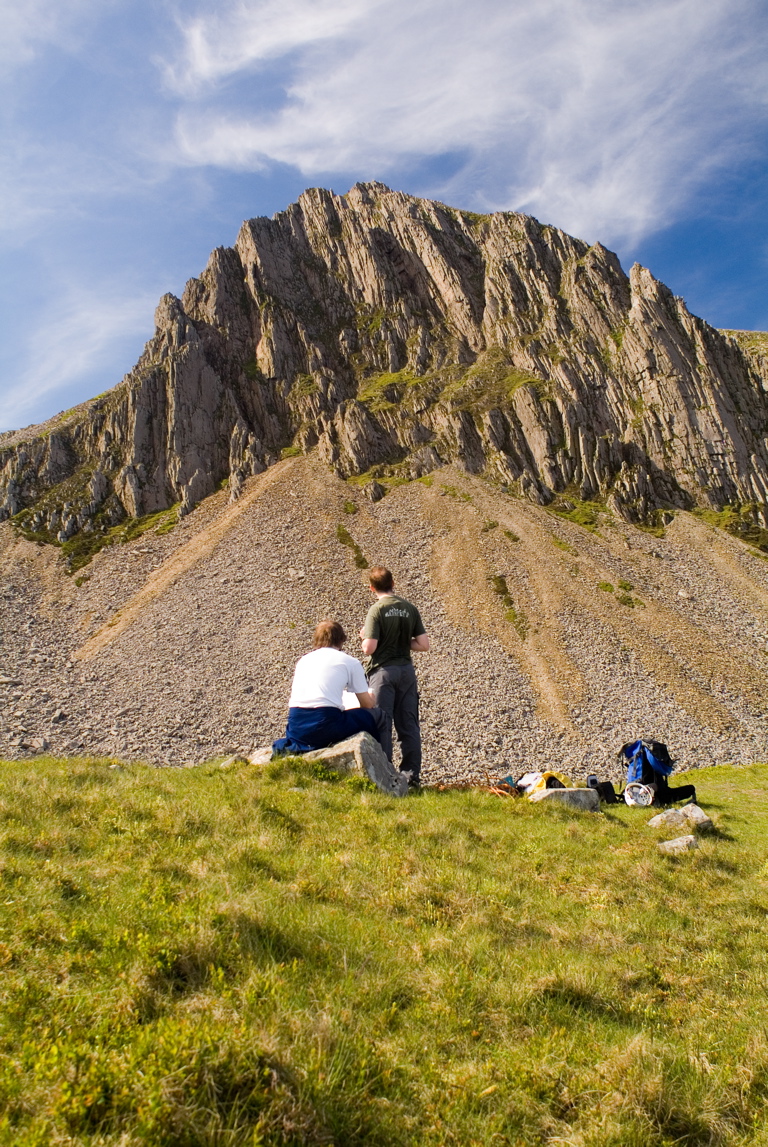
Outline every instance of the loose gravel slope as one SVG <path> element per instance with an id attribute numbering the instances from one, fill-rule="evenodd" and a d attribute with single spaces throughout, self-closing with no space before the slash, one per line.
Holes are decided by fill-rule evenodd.
<path id="1" fill-rule="evenodd" d="M 619 776 L 613 755 L 624 740 L 642 733 L 666 740 L 683 767 L 764 759 L 768 754 L 768 564 L 754 549 L 681 512 L 660 539 L 603 514 L 594 533 L 452 468 L 397 487 L 375 505 L 311 456 L 288 459 L 249 482 L 241 500 L 229 506 L 226 492 L 215 494 L 167 535 L 145 534 L 134 542 L 102 551 L 85 571 L 81 586 L 65 575 L 57 551 L 18 540 L 6 522 L 0 532 L 0 756 L 27 756 L 47 742 L 56 754 L 97 753 L 178 765 L 268 742 L 282 731 L 293 664 L 309 647 L 312 627 L 320 617 L 335 616 L 356 636 L 371 597 L 353 551 L 336 533 L 342 524 L 367 560 L 391 566 L 400 592 L 420 605 L 434 648 L 417 660 L 422 692 L 426 779 L 436 783 L 552 765 L 580 777 L 590 771 Z"/>

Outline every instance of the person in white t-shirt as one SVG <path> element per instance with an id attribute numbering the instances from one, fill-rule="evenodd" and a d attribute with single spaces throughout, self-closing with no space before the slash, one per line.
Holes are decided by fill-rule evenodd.
<path id="1" fill-rule="evenodd" d="M 273 742 L 273 752 L 280 754 L 298 754 L 335 744 L 361 731 L 368 732 L 381 743 L 385 728 L 385 718 L 369 689 L 361 662 L 342 651 L 347 637 L 339 621 L 327 620 L 319 623 L 314 632 L 314 649 L 299 660 L 295 669 L 289 703 L 288 720 L 284 737 Z M 359 708 L 345 709 L 344 692 L 356 696 Z"/>

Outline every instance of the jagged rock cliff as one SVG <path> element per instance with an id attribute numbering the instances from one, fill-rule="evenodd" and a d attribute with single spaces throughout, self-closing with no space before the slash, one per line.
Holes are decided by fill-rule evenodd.
<path id="1" fill-rule="evenodd" d="M 112 392 L 42 427 L 0 436 L 0 518 L 14 517 L 28 535 L 62 543 L 76 536 L 99 536 L 127 516 L 138 517 L 178 504 L 182 514 L 227 479 L 236 498 L 245 478 L 266 468 L 286 450 L 314 448 L 342 476 L 415 477 L 451 460 L 543 505 L 559 495 L 602 501 L 629 521 L 646 521 L 668 508 L 746 503 L 756 519 L 768 525 L 768 386 L 759 359 L 687 311 L 685 304 L 637 264 L 626 277 L 615 255 L 515 212 L 480 216 L 369 184 L 356 185 L 345 197 L 314 188 L 274 219 L 258 218 L 244 223 L 234 248 L 217 248 L 200 278 L 189 281 L 181 300 L 166 294 L 156 311 L 156 331 L 135 369 Z"/>

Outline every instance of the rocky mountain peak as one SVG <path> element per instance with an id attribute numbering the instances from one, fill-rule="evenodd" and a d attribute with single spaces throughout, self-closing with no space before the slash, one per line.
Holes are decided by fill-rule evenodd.
<path id="1" fill-rule="evenodd" d="M 344 196 L 313 187 L 277 216 L 245 221 L 232 248 L 216 248 L 201 275 L 187 283 L 181 299 L 165 294 L 155 313 L 156 330 L 135 368 L 108 394 L 42 426 L 0 438 L 0 519 L 11 517 L 29 536 L 89 552 L 121 521 L 177 506 L 184 514 L 226 480 L 235 499 L 246 480 L 289 452 L 315 450 L 342 477 L 369 475 L 373 497 L 385 490 L 387 479 L 414 478 L 451 461 L 541 505 L 562 496 L 601 502 L 629 521 L 653 523 L 669 509 L 737 503 L 765 525 L 768 473 L 765 359 L 689 313 L 684 303 L 638 264 L 626 276 L 615 254 L 513 211 L 481 215 L 404 194 L 374 182 L 357 184 Z"/>

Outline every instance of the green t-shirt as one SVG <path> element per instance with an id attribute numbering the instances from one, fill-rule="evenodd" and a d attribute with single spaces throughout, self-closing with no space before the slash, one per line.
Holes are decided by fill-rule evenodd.
<path id="1" fill-rule="evenodd" d="M 386 665 L 408 664 L 411 660 L 410 643 L 412 638 L 423 635 L 426 631 L 418 610 L 412 603 L 394 594 L 389 594 L 378 599 L 369 610 L 365 621 L 363 637 L 376 639 L 378 643 L 376 650 L 365 663 L 367 673 Z"/>

